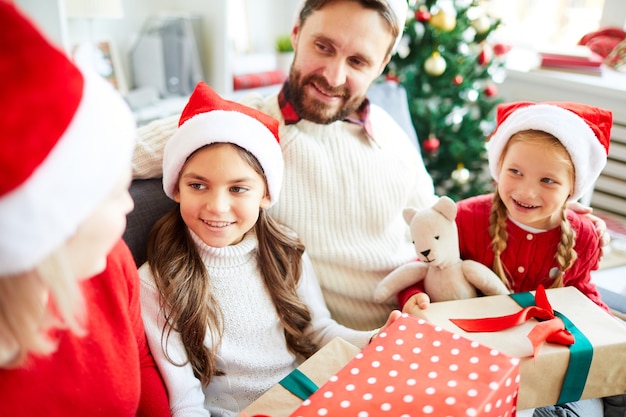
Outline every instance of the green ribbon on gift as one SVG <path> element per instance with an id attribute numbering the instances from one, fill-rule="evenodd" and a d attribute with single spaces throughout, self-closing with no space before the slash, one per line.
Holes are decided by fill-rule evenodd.
<path id="1" fill-rule="evenodd" d="M 566 329 L 574 335 L 575 343 L 569 346 L 570 352 L 569 362 L 560 395 L 557 403 L 562 404 L 570 402 L 578 401 L 582 395 L 589 372 L 593 355 L 593 347 L 591 343 L 585 335 L 564 315 L 558 311 L 554 311 L 555 316 L 559 317 L 564 323 Z M 535 297 L 529 292 L 509 294 L 519 305 L 523 307 L 535 306 Z"/>
<path id="2" fill-rule="evenodd" d="M 318 390 L 318 386 L 314 382 L 298 369 L 297 368 L 279 382 L 280 385 L 299 398 L 306 401 L 314 392 Z"/>

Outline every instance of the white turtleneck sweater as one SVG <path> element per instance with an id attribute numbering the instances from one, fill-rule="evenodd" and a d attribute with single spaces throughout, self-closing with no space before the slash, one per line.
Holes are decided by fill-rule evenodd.
<path id="1" fill-rule="evenodd" d="M 224 376 L 214 377 L 209 385 L 203 388 L 195 376 L 190 365 L 177 366 L 168 361 L 162 347 L 163 315 L 159 308 L 159 295 L 147 263 L 140 268 L 142 314 L 149 344 L 167 388 L 173 416 L 234 416 L 292 371 L 300 363 L 295 355 L 288 350 L 283 329 L 267 289 L 261 277 L 256 260 L 257 240 L 253 233 L 249 233 L 241 243 L 223 248 L 209 247 L 192 233 L 193 239 L 207 269 L 213 293 L 220 304 L 224 319 L 224 333 L 217 354 L 218 368 L 225 372 Z M 343 327 L 331 319 L 310 261 L 305 254 L 303 258 L 303 270 L 297 293 L 311 310 L 312 323 L 306 334 L 320 347 L 338 336 L 360 347 L 365 347 L 374 331 L 357 331 Z M 182 363 L 187 359 L 179 334 L 172 331 L 167 346 L 167 353 L 176 363 Z M 211 339 L 207 336 L 204 343 L 212 349 Z"/>
<path id="2" fill-rule="evenodd" d="M 402 216 L 402 210 L 407 207 L 424 208 L 434 204 L 436 198 L 431 177 L 427 172 L 419 153 L 400 126 L 381 108 L 372 104 L 370 111 L 373 140 L 366 136 L 362 127 L 342 121 L 324 125 L 302 120 L 292 125 L 285 126 L 276 95 L 262 99 L 259 95 L 245 98 L 243 103 L 256 108 L 280 120 L 280 142 L 285 162 L 284 183 L 278 203 L 268 211 L 273 217 L 296 232 L 305 245 L 313 264 L 327 304 L 334 319 L 343 324 L 354 328 L 365 329 L 381 326 L 397 303 L 378 304 L 373 301 L 373 292 L 379 281 L 395 268 L 416 258 L 407 225 Z"/>
<path id="3" fill-rule="evenodd" d="M 285 162 L 284 183 L 278 203 L 269 211 L 274 218 L 296 232 L 305 245 L 312 262 L 332 317 L 340 323 L 358 329 L 369 329 L 383 325 L 391 309 L 398 308 L 397 303 L 379 304 L 373 301 L 373 292 L 378 282 L 395 268 L 417 258 L 401 211 L 409 206 L 420 209 L 431 206 L 436 200 L 433 184 L 419 153 L 400 126 L 380 107 L 371 104 L 370 118 L 374 140 L 367 137 L 362 127 L 341 121 L 322 126 L 305 120 L 286 126 L 278 105 L 277 94 L 264 98 L 256 94 L 243 98 L 242 103 L 261 110 L 280 121 L 280 142 Z M 133 158 L 135 178 L 149 178 L 160 176 L 163 146 L 176 127 L 178 117 L 174 116 L 140 128 L 137 148 Z"/>

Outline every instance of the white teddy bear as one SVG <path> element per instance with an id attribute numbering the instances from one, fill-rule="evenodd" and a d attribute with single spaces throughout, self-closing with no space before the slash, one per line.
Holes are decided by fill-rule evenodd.
<path id="1" fill-rule="evenodd" d="M 423 280 L 425 291 L 433 302 L 477 297 L 477 289 L 484 295 L 492 295 L 509 294 L 509 291 L 500 279 L 492 270 L 480 263 L 472 260 L 461 260 L 460 256 L 457 226 L 455 222 L 457 210 L 455 201 L 443 195 L 432 207 L 418 211 L 410 207 L 403 211 L 403 216 L 409 227 L 419 261 L 410 262 L 397 268 L 384 278 L 375 289 L 374 297 L 377 302 L 389 301 L 400 291 L 418 282 Z"/>

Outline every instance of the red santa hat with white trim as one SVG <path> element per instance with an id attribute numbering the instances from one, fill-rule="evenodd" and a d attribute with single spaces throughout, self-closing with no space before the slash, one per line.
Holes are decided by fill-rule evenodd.
<path id="1" fill-rule="evenodd" d="M 163 160 L 163 187 L 166 194 L 173 199 L 178 185 L 180 172 L 189 156 L 202 147 L 214 143 L 232 143 L 250 152 L 259 162 L 264 172 L 270 197 L 270 207 L 278 200 L 283 179 L 284 162 L 278 136 L 279 124 L 276 119 L 256 109 L 222 98 L 204 82 L 199 82 L 196 87 L 181 115 L 178 128 L 165 145 Z"/>
<path id="2" fill-rule="evenodd" d="M 78 69 L 60 50 L 53 46 L 25 16 L 11 4 L 0 1 L 0 37 L 2 44 L 0 51 L 0 79 L 4 80 L 0 93 L 3 110 L 0 116 L 0 250 L 0 276 L 9 276 L 31 270 L 72 236 L 80 225 L 110 193 L 124 171 L 129 168 L 134 147 L 135 123 L 131 112 L 121 96 L 108 82 L 93 72 Z"/>
<path id="3" fill-rule="evenodd" d="M 546 132 L 557 138 L 564 146 L 570 155 L 575 169 L 575 178 L 574 191 L 568 200 L 576 201 L 592 187 L 606 164 L 609 147 L 612 124 L 612 113 L 607 110 L 585 104 L 569 102 L 532 102 L 522 101 L 498 105 L 497 111 L 497 128 L 487 144 L 490 173 L 497 183 L 499 176 L 499 168 L 501 155 L 508 141 L 515 133 L 526 130 L 537 130 Z"/>

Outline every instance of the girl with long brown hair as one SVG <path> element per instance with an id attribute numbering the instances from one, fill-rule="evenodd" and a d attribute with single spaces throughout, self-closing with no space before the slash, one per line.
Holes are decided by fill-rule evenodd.
<path id="1" fill-rule="evenodd" d="M 180 204 L 159 221 L 152 230 L 148 245 L 148 262 L 141 267 L 143 315 L 149 342 L 167 386 L 173 415 L 235 415 L 290 372 L 304 359 L 335 337 L 340 336 L 360 347 L 365 346 L 376 331 L 357 331 L 341 326 L 331 319 L 314 272 L 303 246 L 294 234 L 274 221 L 265 211 L 278 199 L 283 177 L 283 161 L 278 139 L 278 121 L 263 113 L 221 98 L 204 83 L 199 83 L 181 116 L 178 129 L 166 145 L 163 163 L 163 183 L 166 194 Z"/>

